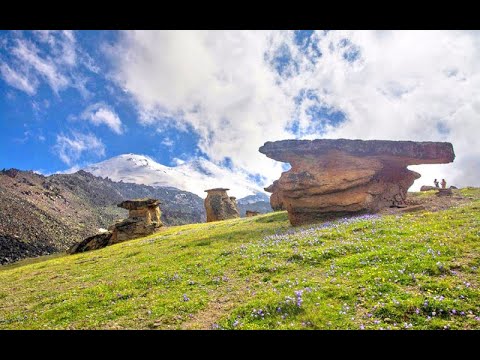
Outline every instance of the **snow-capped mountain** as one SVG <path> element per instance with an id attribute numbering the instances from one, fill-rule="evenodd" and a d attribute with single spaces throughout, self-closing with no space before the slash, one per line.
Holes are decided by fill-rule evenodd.
<path id="1" fill-rule="evenodd" d="M 230 188 L 228 194 L 237 198 L 264 193 L 263 189 L 259 185 L 248 179 L 247 175 L 224 168 L 220 167 L 206 159 L 200 158 L 187 162 L 183 162 L 176 166 L 171 167 L 160 164 L 148 156 L 133 154 L 123 154 L 89 166 L 83 169 L 97 176 L 107 177 L 115 181 L 119 181 L 156 186 L 169 186 L 194 193 L 203 198 L 207 195 L 203 190 L 219 187 Z"/>
<path id="2" fill-rule="evenodd" d="M 238 204 L 243 205 L 253 204 L 259 202 L 265 202 L 269 203 L 270 197 L 270 196 L 264 193 L 255 193 L 257 194 L 247 196 L 241 199 L 237 199 Z"/>

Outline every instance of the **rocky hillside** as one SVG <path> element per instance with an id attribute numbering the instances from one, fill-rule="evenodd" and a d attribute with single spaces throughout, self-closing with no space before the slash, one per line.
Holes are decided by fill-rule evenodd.
<path id="1" fill-rule="evenodd" d="M 76 242 L 96 233 L 99 228 L 106 228 L 116 220 L 127 216 L 127 211 L 116 206 L 116 204 L 126 199 L 145 197 L 157 198 L 161 200 L 162 220 L 166 225 L 176 225 L 201 222 L 205 221 L 205 213 L 202 199 L 197 195 L 170 187 L 158 187 L 111 181 L 108 177 L 104 179 L 83 171 L 72 174 L 57 174 L 46 177 L 33 172 L 10 169 L 0 171 L 0 264 L 12 262 L 22 258 L 42 255 L 64 250 Z"/>
<path id="2" fill-rule="evenodd" d="M 238 200 L 237 202 L 241 217 L 245 217 L 247 210 L 256 211 L 263 213 L 267 213 L 273 211 L 270 204 L 269 196 L 263 193 L 258 193 L 254 195 L 250 195 Z"/>

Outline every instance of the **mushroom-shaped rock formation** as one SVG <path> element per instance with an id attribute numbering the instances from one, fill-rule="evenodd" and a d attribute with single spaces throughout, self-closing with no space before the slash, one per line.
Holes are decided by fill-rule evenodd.
<path id="1" fill-rule="evenodd" d="M 287 209 L 291 225 L 298 225 L 324 218 L 326 214 L 335 213 L 339 215 L 357 212 L 375 212 L 385 207 L 404 207 L 407 191 L 420 174 L 407 169 L 408 165 L 450 163 L 455 157 L 452 144 L 444 142 L 429 142 L 333 139 L 319 139 L 315 140 L 286 140 L 266 143 L 258 150 L 268 157 L 280 161 L 290 163 L 292 167 L 289 171 L 282 173 L 280 179 L 264 190 L 272 192 L 270 201 L 273 209 Z"/>
<path id="2" fill-rule="evenodd" d="M 108 229 L 112 231 L 111 244 L 152 234 L 163 225 L 160 218 L 161 214 L 159 207 L 160 201 L 155 199 L 144 198 L 142 199 L 128 200 L 116 205 L 119 207 L 129 210 L 129 217 L 126 219 L 113 225 Z"/>
<path id="3" fill-rule="evenodd" d="M 256 216 L 260 214 L 261 213 L 257 211 L 247 210 L 246 211 L 246 217 L 251 217 Z"/>
<path id="4" fill-rule="evenodd" d="M 116 206 L 129 210 L 129 218 L 117 222 L 109 227 L 108 232 L 92 236 L 71 247 L 67 252 L 71 254 L 97 249 L 117 243 L 132 239 L 149 235 L 154 233 L 163 225 L 160 218 L 161 214 L 159 207 L 160 201 L 155 199 L 143 198 L 144 199 L 126 200 Z"/>
<path id="5" fill-rule="evenodd" d="M 205 190 L 207 193 L 204 203 L 206 211 L 207 222 L 223 220 L 235 218 L 241 217 L 237 205 L 235 197 L 229 197 L 227 193 L 229 189 L 223 188 L 215 188 L 213 189 Z"/>

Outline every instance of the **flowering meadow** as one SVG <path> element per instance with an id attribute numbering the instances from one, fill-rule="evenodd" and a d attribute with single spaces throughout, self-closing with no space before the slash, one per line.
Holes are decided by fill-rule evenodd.
<path id="1" fill-rule="evenodd" d="M 0 268 L 0 329 L 233 329 L 351 329 L 355 330 L 480 329 L 480 189 L 469 188 L 456 191 L 456 195 L 468 198 L 468 202 L 442 211 L 406 213 L 401 215 L 363 215 L 294 228 L 289 225 L 286 212 L 277 212 L 255 217 L 229 220 L 221 222 L 171 227 L 158 234 L 82 254 L 39 258 Z"/>

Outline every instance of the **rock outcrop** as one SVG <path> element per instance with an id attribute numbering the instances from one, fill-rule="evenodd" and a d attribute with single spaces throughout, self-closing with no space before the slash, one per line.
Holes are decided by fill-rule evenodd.
<path id="1" fill-rule="evenodd" d="M 128 219 L 123 220 L 109 227 L 109 230 L 112 231 L 112 237 L 110 241 L 111 244 L 149 235 L 154 233 L 159 228 L 163 226 L 163 225 L 160 219 L 161 215 L 159 207 L 160 201 L 155 199 L 145 198 L 144 199 L 126 200 L 116 206 L 129 210 L 129 215 Z"/>
<path id="2" fill-rule="evenodd" d="M 447 188 L 445 189 L 438 189 L 438 192 L 434 195 L 439 196 L 452 196 L 453 194 L 453 192 L 451 188 Z"/>
<path id="3" fill-rule="evenodd" d="M 286 206 L 281 198 L 281 192 L 277 190 L 279 190 L 278 180 L 275 180 L 271 186 L 264 188 L 264 190 L 273 194 L 270 197 L 270 204 L 273 210 L 276 211 L 286 210 Z"/>
<path id="4" fill-rule="evenodd" d="M 422 192 L 424 191 L 436 190 L 440 189 L 434 186 L 430 186 L 424 185 L 422 187 L 421 185 L 420 191 L 422 191 Z"/>
<path id="5" fill-rule="evenodd" d="M 390 141 L 374 140 L 369 141 L 341 139 L 318 139 L 316 140 L 288 140 L 266 143 L 258 150 L 270 158 L 291 164 L 292 168 L 281 175 L 280 179 L 265 190 L 273 192 L 271 198 L 272 208 L 286 207 L 292 225 L 298 225 L 315 221 L 333 213 L 340 215 L 358 212 L 375 212 L 385 207 L 404 207 L 407 191 L 420 174 L 407 169 L 407 165 L 450 163 L 455 157 L 452 144 L 437 142 Z"/>
<path id="6" fill-rule="evenodd" d="M 246 217 L 251 217 L 256 216 L 260 214 L 260 212 L 256 211 L 247 210 L 246 213 Z"/>
<path id="7" fill-rule="evenodd" d="M 102 248 L 112 244 L 110 241 L 112 236 L 112 232 L 104 232 L 106 233 L 97 234 L 87 238 L 80 242 L 74 245 L 66 251 L 68 254 L 72 254 L 79 253 Z"/>
<path id="8" fill-rule="evenodd" d="M 205 207 L 206 212 L 207 222 L 223 220 L 241 217 L 237 205 L 235 197 L 230 197 L 226 194 L 229 189 L 223 188 L 216 188 L 214 189 L 204 190 L 207 192 L 207 196 L 204 201 Z"/>
<path id="9" fill-rule="evenodd" d="M 143 198 L 144 199 L 126 200 L 116 206 L 129 210 L 129 218 L 117 222 L 109 227 L 108 232 L 103 233 L 92 236 L 71 247 L 67 252 L 71 254 L 102 248 L 106 246 L 112 245 L 120 242 L 150 235 L 154 233 L 163 226 L 161 219 L 161 212 L 159 208 L 160 201 L 155 199 Z"/>

